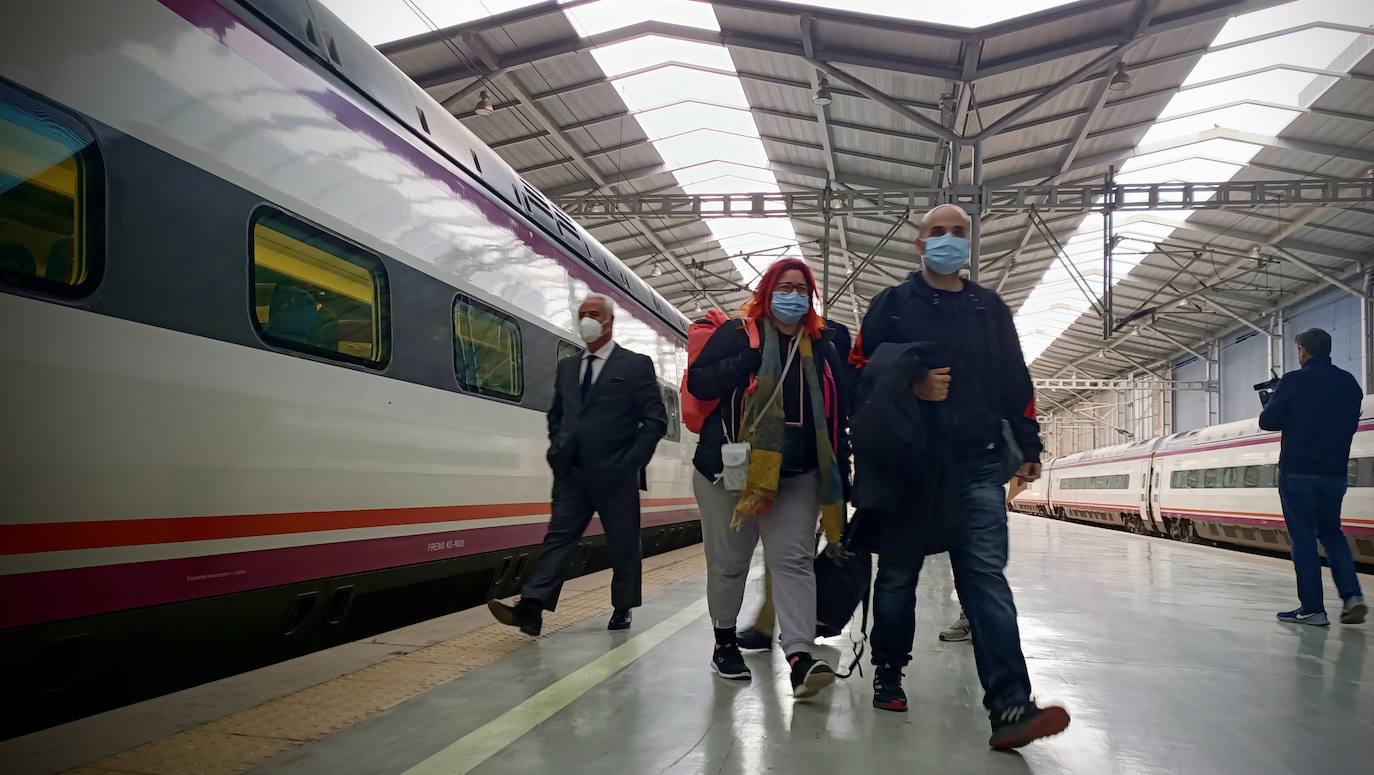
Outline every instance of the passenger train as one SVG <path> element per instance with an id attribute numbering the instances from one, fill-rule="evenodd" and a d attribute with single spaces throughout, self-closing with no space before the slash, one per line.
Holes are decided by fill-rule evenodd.
<path id="1" fill-rule="evenodd" d="M 1124 528 L 1132 532 L 1196 542 L 1204 541 L 1285 552 L 1290 548 L 1276 484 L 1281 434 L 1261 430 L 1256 420 L 1246 420 L 1069 455 L 1046 462 L 1043 477 L 1015 495 L 1011 506 L 1021 512 Z M 1343 504 L 1342 525 L 1357 562 L 1374 562 L 1374 396 L 1365 397 L 1348 467 L 1349 488 Z"/>
<path id="2" fill-rule="evenodd" d="M 9 0 L 0 23 L 0 309 L 4 394 L 0 404 L 0 649 L 5 737 L 354 639 L 516 592 L 541 540 L 549 510 L 545 420 L 557 359 L 579 351 L 573 308 L 591 290 L 616 299 L 618 343 L 655 359 L 671 426 L 649 469 L 642 537 L 648 555 L 700 540 L 689 480 L 692 436 L 679 426 L 676 388 L 685 366 L 685 318 L 361 38 L 313 0 Z M 573 572 L 606 566 L 600 527 L 593 523 Z"/>

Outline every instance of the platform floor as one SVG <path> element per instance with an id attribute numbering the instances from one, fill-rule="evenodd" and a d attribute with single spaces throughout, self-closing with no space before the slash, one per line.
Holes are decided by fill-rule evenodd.
<path id="1" fill-rule="evenodd" d="M 648 596 L 629 633 L 606 633 L 603 610 L 468 672 L 310 743 L 286 742 L 269 758 L 258 756 L 252 773 L 416 775 L 432 773 L 809 773 L 884 772 L 959 773 L 1289 773 L 1374 771 L 1374 624 L 1319 629 L 1278 624 L 1272 614 L 1295 603 L 1290 565 L 1282 560 L 1166 541 L 1013 514 L 1010 578 L 1016 591 L 1024 646 L 1038 698 L 1066 703 L 1075 721 L 1066 734 L 1011 754 L 992 752 L 969 644 L 940 644 L 935 634 L 958 614 L 944 557 L 929 563 L 919 586 L 917 649 L 907 680 L 912 712 L 895 715 L 872 710 L 869 668 L 814 701 L 793 701 L 780 654 L 747 656 L 756 678 L 744 686 L 716 679 L 707 669 L 711 641 L 701 573 L 681 571 Z M 82 772 L 196 771 L 192 758 L 166 770 L 115 757 Z M 833 661 L 849 655 L 847 638 L 820 648 Z M 1329 610 L 1339 610 L 1328 580 Z M 1374 594 L 1374 578 L 1361 579 Z"/>

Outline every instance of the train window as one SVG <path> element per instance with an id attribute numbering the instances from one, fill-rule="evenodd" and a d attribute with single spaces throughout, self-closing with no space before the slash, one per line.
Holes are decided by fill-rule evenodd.
<path id="1" fill-rule="evenodd" d="M 1235 488 L 1240 487 L 1240 485 L 1242 467 L 1228 467 L 1222 470 L 1222 487 L 1227 488 Z"/>
<path id="2" fill-rule="evenodd" d="M 661 385 L 662 398 L 667 416 L 667 429 L 666 438 L 675 442 L 681 440 L 681 430 L 679 400 L 678 392 L 675 388 L 665 385 Z"/>
<path id="3" fill-rule="evenodd" d="M 1348 460 L 1347 469 L 1347 486 L 1350 487 L 1356 486 L 1358 469 L 1358 461 L 1352 458 Z"/>
<path id="4" fill-rule="evenodd" d="M 102 230 L 93 227 L 102 212 L 100 193 L 103 189 L 98 151 L 93 135 L 77 122 L 44 104 L 0 85 L 0 282 L 66 296 L 84 295 L 96 282 L 94 241 Z"/>
<path id="5" fill-rule="evenodd" d="M 1170 476 L 1170 487 L 1173 489 L 1180 489 L 1186 487 L 1186 473 L 1182 471 L 1173 471 Z"/>
<path id="6" fill-rule="evenodd" d="M 264 207 L 254 218 L 252 247 L 254 320 L 259 333 L 266 341 L 282 347 L 333 359 L 381 368 L 386 362 L 389 315 L 388 289 L 384 267 L 378 257 L 358 247 L 295 218 Z"/>
<path id="7" fill-rule="evenodd" d="M 1242 486 L 1246 488 L 1255 488 L 1259 486 L 1260 472 L 1260 466 L 1251 465 L 1244 467 L 1242 477 Z"/>
<path id="8" fill-rule="evenodd" d="M 1358 472 L 1355 486 L 1360 487 L 1374 487 L 1374 457 L 1365 457 L 1363 458 L 1358 458 Z"/>
<path id="9" fill-rule="evenodd" d="M 1263 488 L 1267 488 L 1276 486 L 1277 468 L 1275 464 L 1269 464 L 1260 466 L 1259 487 Z"/>
<path id="10" fill-rule="evenodd" d="M 1208 488 L 1215 488 L 1219 487 L 1220 481 L 1219 469 L 1215 468 L 1211 468 L 1203 471 L 1203 487 Z"/>
<path id="11" fill-rule="evenodd" d="M 1201 470 L 1194 469 L 1186 472 L 1187 476 L 1186 488 L 1198 488 L 1200 485 Z"/>
<path id="12" fill-rule="evenodd" d="M 519 326 L 513 318 L 462 296 L 455 298 L 453 311 L 455 368 L 458 381 L 466 391 L 518 401 L 523 393 L 523 371 L 521 365 L 521 342 Z"/>
<path id="13" fill-rule="evenodd" d="M 583 352 L 582 348 L 565 340 L 559 339 L 557 343 L 556 357 L 559 362 L 566 358 L 579 355 Z"/>

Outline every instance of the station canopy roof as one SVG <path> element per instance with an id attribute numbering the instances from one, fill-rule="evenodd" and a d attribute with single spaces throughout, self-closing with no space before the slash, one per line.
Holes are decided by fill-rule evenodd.
<path id="1" fill-rule="evenodd" d="M 981 137 L 981 180 L 988 187 L 1101 183 L 1111 169 L 1118 184 L 1370 179 L 1374 160 L 1374 3 L 1345 0 L 1004 0 L 936 5 L 893 0 L 793 3 L 770 0 L 464 0 L 324 0 L 328 5 L 546 194 L 565 206 L 593 196 L 895 191 L 972 183 L 974 144 L 965 139 L 954 162 L 949 135 Z M 1023 349 L 1037 377 L 1169 374 L 1171 361 L 1230 329 L 1259 326 L 1281 299 L 1351 277 L 1374 261 L 1374 202 L 1214 209 L 1137 209 L 1113 214 L 1111 309 L 1115 333 L 1104 339 L 1104 218 L 1099 212 L 985 210 L 981 225 L 980 281 L 998 290 L 1014 310 Z M 584 226 L 690 317 L 709 305 L 737 308 L 766 265 L 782 256 L 804 256 L 820 275 L 827 224 L 820 215 L 781 211 L 757 218 L 579 216 Z M 853 327 L 873 295 L 919 267 L 913 246 L 921 210 L 907 213 L 835 215 L 829 222 L 831 317 Z"/>

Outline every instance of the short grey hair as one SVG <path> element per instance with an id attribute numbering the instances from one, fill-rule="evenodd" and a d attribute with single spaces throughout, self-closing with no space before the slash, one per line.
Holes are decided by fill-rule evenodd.
<path id="1" fill-rule="evenodd" d="M 582 303 L 594 299 L 602 302 L 608 316 L 613 318 L 615 316 L 616 306 L 613 299 L 606 295 L 598 293 L 591 293 L 586 296 Z"/>
<path id="2" fill-rule="evenodd" d="M 943 203 L 937 205 L 922 215 L 919 221 L 919 237 L 924 238 L 928 235 L 930 227 L 929 223 L 932 215 L 943 208 L 951 208 L 959 213 L 967 230 L 972 228 L 972 218 L 963 208 L 956 204 L 950 203 Z"/>

